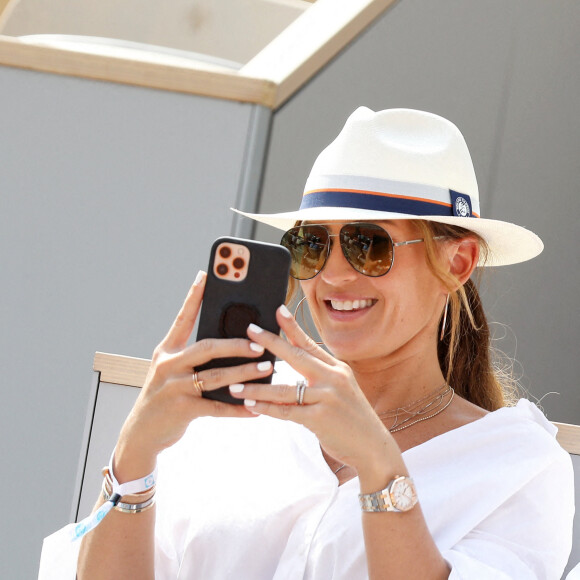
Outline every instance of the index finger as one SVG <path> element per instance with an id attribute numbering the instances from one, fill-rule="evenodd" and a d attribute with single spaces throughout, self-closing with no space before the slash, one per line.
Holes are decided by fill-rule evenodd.
<path id="1" fill-rule="evenodd" d="M 179 312 L 167 334 L 161 343 L 166 350 L 183 350 L 187 344 L 193 330 L 200 308 L 207 275 L 204 271 L 199 271 Z"/>
<path id="2" fill-rule="evenodd" d="M 249 337 L 279 358 L 287 362 L 297 371 L 305 377 L 310 379 L 323 373 L 328 372 L 328 367 L 333 366 L 333 362 L 322 360 L 319 352 L 315 352 L 290 343 L 278 336 L 259 327 L 254 324 L 250 324 L 247 332 Z"/>
<path id="3" fill-rule="evenodd" d="M 336 363 L 336 359 L 319 345 L 323 343 L 318 343 L 304 332 L 286 306 L 282 305 L 278 310 L 280 327 L 284 332 L 290 344 L 298 347 L 308 352 L 313 356 L 332 366 Z"/>

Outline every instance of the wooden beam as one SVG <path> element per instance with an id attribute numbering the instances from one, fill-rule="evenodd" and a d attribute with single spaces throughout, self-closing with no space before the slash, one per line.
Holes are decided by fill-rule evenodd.
<path id="1" fill-rule="evenodd" d="M 118 57 L 88 54 L 58 48 L 39 46 L 21 41 L 19 39 L 0 35 L 0 65 L 126 84 L 250 103 L 254 103 L 272 107 L 275 98 L 276 88 L 272 81 L 258 78 L 250 78 L 240 75 L 237 71 L 221 70 L 217 67 L 193 61 L 190 67 L 185 64 L 179 66 L 131 60 Z"/>
<path id="2" fill-rule="evenodd" d="M 100 378 L 101 382 L 138 387 L 143 387 L 150 366 L 151 360 L 97 352 L 96 351 L 93 364 L 93 370 L 100 372 Z"/>
<path id="3" fill-rule="evenodd" d="M 278 108 L 283 104 L 382 13 L 397 0 L 318 0 L 240 70 L 240 74 L 248 77 L 268 79 L 278 86 L 274 108 Z"/>
<path id="4" fill-rule="evenodd" d="M 571 454 L 580 455 L 580 426 L 571 424 L 561 423 L 553 423 L 558 428 L 557 439 L 561 446 Z"/>

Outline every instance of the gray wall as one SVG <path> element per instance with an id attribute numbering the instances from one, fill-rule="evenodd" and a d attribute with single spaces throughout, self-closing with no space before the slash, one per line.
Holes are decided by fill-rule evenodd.
<path id="1" fill-rule="evenodd" d="M 489 0 L 485 2 L 402 0 L 275 115 L 260 210 L 266 212 L 298 207 L 305 180 L 316 156 L 337 134 L 349 114 L 360 104 L 376 110 L 393 107 L 425 109 L 452 119 L 461 129 L 469 144 L 478 177 L 484 216 L 512 221 L 538 232 L 547 246 L 543 254 L 531 262 L 510 267 L 490 269 L 484 276 L 482 291 L 496 337 L 506 336 L 495 345 L 516 360 L 513 368 L 532 397 L 540 398 L 553 390 L 560 395 L 548 395 L 541 403 L 551 420 L 580 423 L 580 312 L 577 301 L 579 285 L 580 147 L 580 4 L 574 0 Z M 279 239 L 277 230 L 259 225 L 255 235 L 271 241 Z"/>
<path id="2" fill-rule="evenodd" d="M 3 578 L 28 579 L 36 577 L 42 538 L 68 522 L 92 374 L 92 357 L 97 350 L 147 358 L 168 328 L 199 268 L 206 268 L 211 240 L 235 230 L 231 204 L 250 207 L 257 159 L 261 168 L 269 112 L 254 106 L 178 94 L 0 67 L 0 257 L 2 286 L 0 348 L 2 375 L 0 382 L 0 438 L 2 442 L 0 496 L 4 498 L 0 531 L 0 557 Z"/>

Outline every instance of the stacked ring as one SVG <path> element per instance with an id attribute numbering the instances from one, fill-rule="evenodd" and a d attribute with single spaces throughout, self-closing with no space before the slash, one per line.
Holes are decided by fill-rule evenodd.
<path id="1" fill-rule="evenodd" d="M 307 385 L 306 381 L 300 379 L 296 381 L 296 404 L 300 406 L 304 404 L 304 393 L 307 386 Z"/>
<path id="2" fill-rule="evenodd" d="M 196 372 L 194 368 L 193 377 L 193 381 L 194 387 L 198 394 L 200 395 L 204 392 L 203 381 L 199 380 L 197 370 Z"/>

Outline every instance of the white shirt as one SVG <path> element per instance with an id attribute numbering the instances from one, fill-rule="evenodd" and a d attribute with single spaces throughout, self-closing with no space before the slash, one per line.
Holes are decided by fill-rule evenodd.
<path id="1" fill-rule="evenodd" d="M 193 422 L 180 442 L 159 456 L 155 560 L 157 579 L 311 580 L 362 580 L 368 578 L 356 478 L 340 486 L 323 458 L 317 438 L 303 426 L 266 417 L 250 419 L 199 419 Z M 452 568 L 451 579 L 560 579 L 571 548 L 573 509 L 573 477 L 570 456 L 554 441 L 555 429 L 532 403 L 522 399 L 516 407 L 501 409 L 479 420 L 439 436 L 402 454 L 416 485 L 421 506 L 433 538 Z M 77 547 L 71 546 L 65 528 L 45 540 L 39 578 L 74 579 Z"/>

